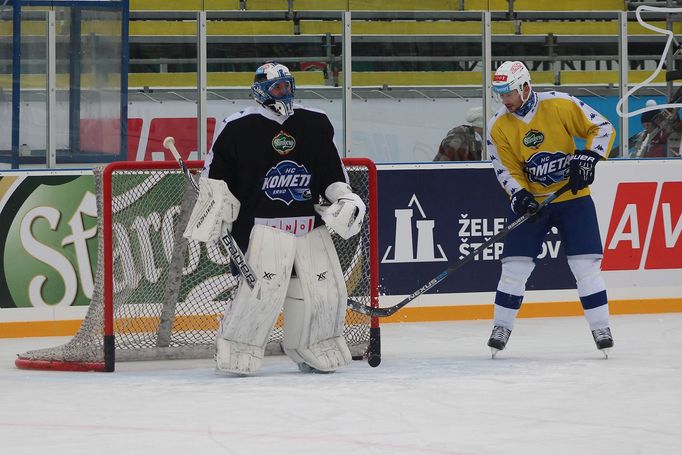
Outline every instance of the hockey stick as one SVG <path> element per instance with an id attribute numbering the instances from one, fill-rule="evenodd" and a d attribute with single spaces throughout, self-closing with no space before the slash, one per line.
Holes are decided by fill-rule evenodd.
<path id="1" fill-rule="evenodd" d="M 244 278 L 250 289 L 254 288 L 256 281 L 256 277 L 252 271 L 240 249 L 229 232 L 219 239 L 228 252 L 231 258 Z M 188 169 L 175 146 L 175 141 L 173 137 L 166 137 L 163 142 L 164 147 L 170 150 L 180 167 L 187 180 L 191 183 L 196 193 L 199 194 L 199 186 L 191 175 Z"/>
<path id="2" fill-rule="evenodd" d="M 535 214 L 526 213 L 508 225 L 487 241 L 482 244 L 473 251 L 445 270 L 397 304 L 390 307 L 378 308 L 370 307 L 348 299 L 348 306 L 354 311 L 374 317 L 385 317 L 390 316 L 433 287 L 442 281 L 464 265 L 472 260 L 475 256 L 507 235 L 508 233 L 522 224 Z M 567 183 L 540 203 L 538 208 L 537 213 L 561 195 L 570 189 L 569 184 Z"/>

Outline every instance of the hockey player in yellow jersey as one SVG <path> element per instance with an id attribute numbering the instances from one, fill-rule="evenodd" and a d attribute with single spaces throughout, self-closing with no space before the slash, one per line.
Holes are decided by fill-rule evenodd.
<path id="1" fill-rule="evenodd" d="M 598 161 L 607 159 L 615 138 L 615 130 L 609 121 L 585 103 L 570 95 L 556 91 L 537 93 L 532 89 L 530 72 L 521 61 L 506 61 L 496 70 L 492 85 L 494 94 L 503 105 L 489 121 L 487 147 L 498 180 L 511 199 L 510 220 L 528 213 L 535 215 L 508 234 L 502 256 L 502 271 L 495 298 L 493 331 L 488 342 L 494 358 L 498 351 L 505 348 L 522 302 L 527 280 L 535 267 L 534 258 L 540 254 L 544 237 L 552 227 L 558 229 L 571 271 L 575 277 L 579 297 L 596 346 L 606 357 L 613 344 L 609 323 L 608 299 L 600 268 L 603 251 L 594 204 L 590 195 L 589 185 L 593 182 Z M 538 213 L 539 203 L 568 182 L 571 190 L 562 195 Z M 584 150 L 576 150 L 575 136 L 585 140 Z"/>

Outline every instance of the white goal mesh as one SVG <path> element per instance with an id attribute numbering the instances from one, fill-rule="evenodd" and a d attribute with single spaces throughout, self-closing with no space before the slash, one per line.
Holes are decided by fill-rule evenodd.
<path id="1" fill-rule="evenodd" d="M 210 245 L 187 240 L 181 236 L 196 198 L 195 191 L 174 162 L 123 162 L 111 164 L 94 172 L 98 204 L 98 259 L 94 294 L 84 321 L 74 338 L 62 346 L 30 351 L 20 355 L 15 363 L 19 368 L 76 370 L 114 371 L 114 361 L 213 357 L 216 332 L 225 307 L 237 287 L 238 277 L 230 273 L 229 256 L 220 243 Z M 366 305 L 377 305 L 376 202 L 376 172 L 370 160 L 344 160 L 353 188 L 368 205 L 368 215 L 360 234 L 348 240 L 332 235 L 345 275 L 349 297 Z M 371 343 L 373 351 L 378 351 L 378 321 L 347 310 L 344 334 L 355 358 L 364 358 Z M 281 315 L 268 343 L 268 353 L 281 352 L 282 320 Z M 186 163 L 195 171 L 200 169 L 201 161 Z"/>

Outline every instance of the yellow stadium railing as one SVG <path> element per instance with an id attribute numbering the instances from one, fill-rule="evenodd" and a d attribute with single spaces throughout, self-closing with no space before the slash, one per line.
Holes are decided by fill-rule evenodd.
<path id="1" fill-rule="evenodd" d="M 619 72 L 615 70 L 611 71 L 599 71 L 595 70 L 587 71 L 570 71 L 562 71 L 560 75 L 562 85 L 606 85 L 611 84 L 616 86 L 619 82 Z M 628 80 L 630 84 L 633 84 L 642 82 L 652 75 L 652 71 L 640 70 L 630 70 L 628 73 Z M 662 71 L 651 83 L 661 84 L 665 83 L 665 76 Z"/>
<path id="2" fill-rule="evenodd" d="M 130 0 L 130 11 L 198 11 L 202 10 L 209 11 L 214 10 L 218 11 L 231 10 L 240 10 L 240 0 Z"/>
<path id="3" fill-rule="evenodd" d="M 128 79 L 129 87 L 179 87 L 184 88 L 196 86 L 196 73 L 189 73 L 130 73 Z M 207 82 L 209 87 L 250 87 L 253 82 L 253 72 L 209 72 L 207 75 Z M 323 73 L 318 71 L 292 72 L 298 86 L 324 86 L 325 84 Z"/>
<path id="4" fill-rule="evenodd" d="M 598 21 L 592 20 L 577 20 L 573 21 L 525 21 L 521 22 L 521 34 L 526 35 L 546 35 L 551 33 L 555 35 L 618 35 L 619 31 L 619 23 L 615 20 Z M 638 22 L 628 22 L 628 35 L 655 35 L 657 33 L 643 27 Z M 674 34 L 682 34 L 682 23 L 676 22 L 672 24 Z M 650 24 L 659 28 L 666 29 L 666 22 L 656 21 L 652 21 Z"/>
<path id="5" fill-rule="evenodd" d="M 279 35 L 294 35 L 294 25 L 292 21 L 207 21 L 207 34 L 210 36 L 256 36 Z M 151 21 L 131 21 L 129 31 L 130 36 L 195 36 L 197 32 L 197 26 L 195 20 L 177 21 L 149 20 Z"/>
<path id="6" fill-rule="evenodd" d="M 383 21 L 353 20 L 351 27 L 353 35 L 481 35 L 483 24 L 479 21 L 409 21 L 401 20 Z M 341 34 L 341 21 L 301 20 L 300 25 L 300 34 L 323 34 L 327 33 L 336 34 Z M 515 29 L 513 21 L 497 21 L 492 24 L 492 34 L 513 34 Z"/>
<path id="7" fill-rule="evenodd" d="M 549 12 L 572 11 L 619 11 L 624 10 L 626 2 L 623 0 L 590 0 L 550 1 L 546 0 L 542 1 L 534 0 L 514 0 L 513 5 L 513 11 L 517 12 L 526 11 L 545 11 Z"/>
<path id="8" fill-rule="evenodd" d="M 458 71 L 381 71 L 373 72 L 370 71 L 366 72 L 352 72 L 352 86 L 424 86 L 481 86 L 483 82 L 483 74 L 480 72 Z M 553 72 L 537 71 L 533 73 L 534 82 L 540 84 L 553 84 L 554 80 Z M 343 79 L 343 72 L 338 76 L 341 82 Z"/>

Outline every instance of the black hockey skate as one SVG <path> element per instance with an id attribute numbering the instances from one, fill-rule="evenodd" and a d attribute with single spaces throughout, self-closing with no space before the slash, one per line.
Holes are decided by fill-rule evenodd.
<path id="1" fill-rule="evenodd" d="M 592 330 L 593 339 L 594 339 L 597 349 L 603 353 L 606 358 L 608 358 L 608 353 L 610 348 L 612 348 L 614 344 L 610 329 L 609 327 L 604 328 Z"/>
<path id="2" fill-rule="evenodd" d="M 491 349 L 492 355 L 494 359 L 497 353 L 505 348 L 511 333 L 511 330 L 501 326 L 495 325 L 493 329 L 490 337 L 487 344 Z"/>

